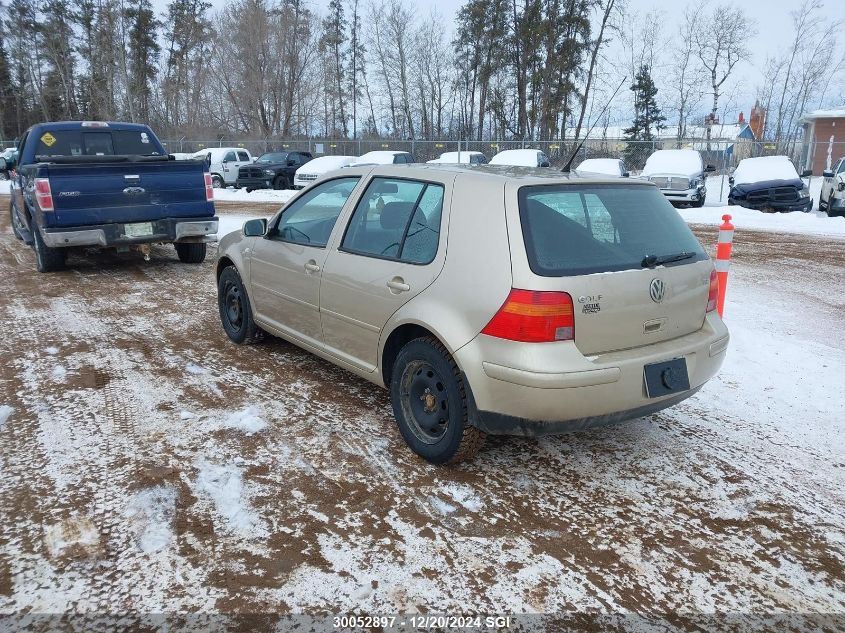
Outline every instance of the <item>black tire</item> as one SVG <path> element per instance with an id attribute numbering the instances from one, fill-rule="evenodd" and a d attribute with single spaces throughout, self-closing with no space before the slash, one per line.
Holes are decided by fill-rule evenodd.
<path id="1" fill-rule="evenodd" d="M 10 201 L 9 210 L 10 208 L 10 221 L 13 233 L 17 239 L 23 241 L 23 235 L 20 231 L 20 228 L 22 228 L 19 218 L 15 210 L 14 203 Z"/>
<path id="2" fill-rule="evenodd" d="M 246 190 L 247 193 L 250 193 L 254 190 L 251 188 L 247 187 Z"/>
<path id="3" fill-rule="evenodd" d="M 32 224 L 33 243 L 33 247 L 36 257 L 37 270 L 42 273 L 58 271 L 64 268 L 66 262 L 67 250 L 60 248 L 55 248 L 47 247 L 44 243 L 38 228 Z"/>
<path id="4" fill-rule="evenodd" d="M 217 174 L 212 174 L 212 184 L 213 188 L 225 188 L 225 182 L 221 176 Z"/>
<path id="5" fill-rule="evenodd" d="M 400 350 L 393 367 L 390 386 L 391 403 L 400 432 L 411 449 L 422 458 L 434 464 L 456 463 L 472 458 L 483 445 L 486 435 L 470 424 L 465 387 L 457 365 L 443 345 L 434 337 L 425 337 L 410 341 Z"/>
<path id="6" fill-rule="evenodd" d="M 273 181 L 273 189 L 276 190 L 288 189 L 289 187 L 287 178 L 283 175 L 278 175 Z"/>
<path id="7" fill-rule="evenodd" d="M 693 208 L 701 208 L 705 205 L 706 197 L 703 197 L 697 201 L 693 202 L 689 205 Z"/>
<path id="8" fill-rule="evenodd" d="M 186 263 L 198 264 L 203 262 L 205 260 L 207 252 L 207 247 L 206 243 L 175 243 L 174 245 L 178 256 L 181 262 Z"/>
<path id="9" fill-rule="evenodd" d="M 238 272 L 234 266 L 228 266 L 222 272 L 218 281 L 218 304 L 220 320 L 224 330 L 229 338 L 237 344 L 252 344 L 261 340 L 264 334 L 254 321 L 249 299 Z"/>

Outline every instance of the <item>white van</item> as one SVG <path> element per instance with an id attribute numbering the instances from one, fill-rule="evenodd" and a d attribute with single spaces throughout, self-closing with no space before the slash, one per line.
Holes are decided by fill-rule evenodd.
<path id="1" fill-rule="evenodd" d="M 211 162 L 209 170 L 211 174 L 213 186 L 219 188 L 230 186 L 235 186 L 240 167 L 251 164 L 254 160 L 249 151 L 243 148 L 233 147 L 223 147 L 219 148 L 209 148 L 193 153 L 193 159 L 207 159 Z"/>

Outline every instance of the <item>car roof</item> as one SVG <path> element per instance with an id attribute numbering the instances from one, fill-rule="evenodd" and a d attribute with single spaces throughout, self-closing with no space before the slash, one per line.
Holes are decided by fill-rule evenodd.
<path id="1" fill-rule="evenodd" d="M 520 185 L 547 185 L 559 183 L 607 184 L 618 186 L 623 185 L 634 185 L 655 186 L 648 181 L 633 179 L 623 179 L 593 174 L 587 175 L 580 175 L 575 172 L 567 173 L 548 168 L 517 167 L 505 165 L 480 165 L 474 166 L 455 164 L 417 163 L 402 165 L 375 165 L 347 167 L 336 173 L 344 175 L 374 175 L 424 179 L 435 177 L 441 178 L 464 175 L 493 184 L 497 182 L 501 183 L 514 182 Z"/>

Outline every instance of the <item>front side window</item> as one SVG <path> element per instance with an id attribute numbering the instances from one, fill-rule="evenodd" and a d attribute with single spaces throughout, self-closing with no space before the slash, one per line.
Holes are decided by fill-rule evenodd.
<path id="1" fill-rule="evenodd" d="M 842 174 L 840 173 L 845 173 L 845 159 L 842 159 L 839 164 L 837 173 Z"/>
<path id="2" fill-rule="evenodd" d="M 283 211 L 277 225 L 269 236 L 273 239 L 310 246 L 325 247 L 338 217 L 348 198 L 359 181 L 359 177 L 349 177 L 332 180 L 312 188 L 294 201 Z"/>
<path id="3" fill-rule="evenodd" d="M 349 223 L 341 248 L 347 252 L 417 264 L 429 264 L 436 255 L 441 223 L 444 189 L 442 185 L 401 179 L 374 178 L 363 195 Z"/>
<path id="4" fill-rule="evenodd" d="M 649 256 L 663 257 L 689 253 L 678 265 L 701 260 L 707 257 L 701 246 L 684 221 L 659 190 L 653 187 L 602 185 L 585 186 L 571 185 L 526 186 L 519 190 L 519 205 L 523 236 L 531 270 L 540 276 L 567 276 L 642 268 L 644 259 Z"/>
<path id="5" fill-rule="evenodd" d="M 223 161 L 226 162 L 233 162 L 236 160 L 236 156 L 234 151 L 228 151 L 224 156 Z"/>

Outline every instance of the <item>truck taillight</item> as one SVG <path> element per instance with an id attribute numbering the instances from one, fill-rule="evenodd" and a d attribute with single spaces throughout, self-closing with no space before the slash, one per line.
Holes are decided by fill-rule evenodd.
<path id="1" fill-rule="evenodd" d="M 214 196 L 213 189 L 213 183 L 212 178 L 209 172 L 204 173 L 204 177 L 206 196 L 207 201 L 213 201 Z"/>
<path id="2" fill-rule="evenodd" d="M 716 270 L 711 270 L 710 274 L 708 298 L 706 311 L 709 312 L 713 311 L 717 309 L 718 295 L 719 289 L 718 276 Z"/>
<path id="3" fill-rule="evenodd" d="M 548 342 L 574 340 L 574 311 L 572 297 L 566 292 L 538 291 L 512 289 L 501 308 L 482 331 L 485 335 L 521 342 Z"/>
<path id="4" fill-rule="evenodd" d="M 36 178 L 34 182 L 35 188 L 35 195 L 39 208 L 43 211 L 51 212 L 54 211 L 54 206 L 49 179 L 45 178 Z"/>

